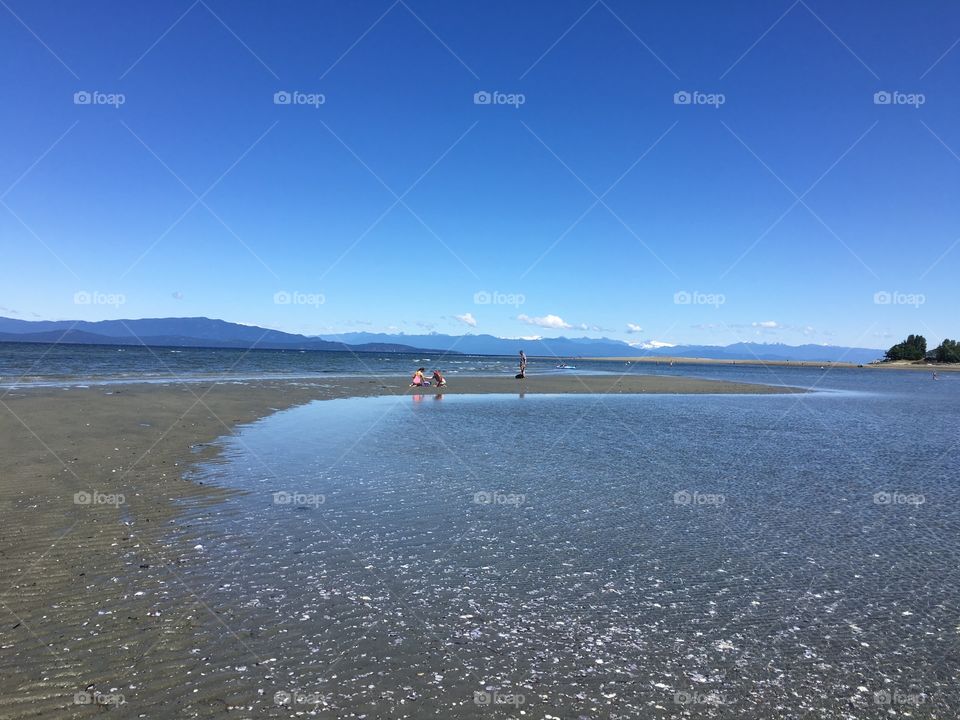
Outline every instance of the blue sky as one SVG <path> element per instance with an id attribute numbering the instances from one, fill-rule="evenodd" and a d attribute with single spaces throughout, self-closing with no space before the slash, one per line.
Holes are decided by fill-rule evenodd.
<path id="1" fill-rule="evenodd" d="M 886 346 L 914 331 L 935 342 L 960 333 L 953 300 L 960 257 L 960 92 L 960 8 L 954 3 L 775 1 L 727 3 L 547 2 L 251 2 L 87 3 L 5 0 L 0 5 L 0 67 L 5 109 L 0 115 L 0 314 L 27 319 L 206 316 L 312 334 L 365 330 L 484 332 L 505 336 L 603 335 L 638 342 L 721 344 L 741 340 Z"/>

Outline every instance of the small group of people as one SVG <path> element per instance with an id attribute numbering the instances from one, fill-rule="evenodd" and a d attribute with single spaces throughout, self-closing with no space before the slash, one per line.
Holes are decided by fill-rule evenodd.
<path id="1" fill-rule="evenodd" d="M 431 385 L 431 380 L 437 388 L 446 386 L 447 382 L 438 369 L 435 369 L 430 380 L 425 377 L 425 368 L 421 367 L 413 375 L 410 387 L 422 387 Z"/>
<path id="2" fill-rule="evenodd" d="M 435 369 L 430 379 L 426 378 L 426 371 L 424 367 L 419 367 L 412 376 L 409 387 L 428 387 L 432 385 L 440 389 L 448 384 L 439 369 Z M 515 377 L 518 379 L 525 379 L 526 375 L 527 359 L 523 350 L 519 350 L 519 372 Z"/>

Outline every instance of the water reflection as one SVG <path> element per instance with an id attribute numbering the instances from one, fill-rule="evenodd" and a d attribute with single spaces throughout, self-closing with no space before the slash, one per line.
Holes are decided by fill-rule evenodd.
<path id="1" fill-rule="evenodd" d="M 899 395 L 855 394 L 807 397 L 551 396 L 510 397 L 451 396 L 440 410 L 433 402 L 418 408 L 394 398 L 320 402 L 273 416 L 226 440 L 226 462 L 208 467 L 204 478 L 249 491 L 189 522 L 219 526 L 218 514 L 239 515 L 245 536 L 227 536 L 204 543 L 215 567 L 185 571 L 190 585 L 226 587 L 213 606 L 230 614 L 231 624 L 258 629 L 247 639 L 287 686 L 320 695 L 330 715 L 490 717 L 475 695 L 521 697 L 526 715 L 739 718 L 861 716 L 876 709 L 876 693 L 923 698 L 917 716 L 955 716 L 956 595 L 960 590 L 960 459 L 954 445 L 958 402 L 921 405 Z M 238 685 L 275 693 L 253 669 L 234 670 Z M 276 504 L 269 492 L 325 498 L 314 505 Z M 317 658 L 338 658 L 335 676 L 317 668 Z M 425 449 L 410 453 L 411 432 Z M 198 633 L 223 633 L 214 624 Z"/>

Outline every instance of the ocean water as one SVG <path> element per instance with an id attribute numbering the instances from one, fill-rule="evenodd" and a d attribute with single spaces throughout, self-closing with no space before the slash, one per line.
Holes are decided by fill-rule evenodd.
<path id="1" fill-rule="evenodd" d="M 421 365 L 431 369 L 439 367 L 446 376 L 516 374 L 518 357 L 336 352 L 191 348 L 160 348 L 20 343 L 0 343 L 0 388 L 58 386 L 136 382 L 180 382 L 216 380 L 295 379 L 358 375 L 378 377 L 408 375 Z M 588 373 L 683 375 L 772 384 L 815 383 L 829 371 L 816 367 L 764 368 L 742 365 L 685 365 L 599 362 L 565 358 L 576 369 L 557 369 L 557 359 L 530 358 L 528 369 L 530 375 Z"/>
<path id="2" fill-rule="evenodd" d="M 195 479 L 241 490 L 220 505 L 185 509 L 172 531 L 200 547 L 181 572 L 218 618 L 195 629 L 205 656 L 182 694 L 209 674 L 240 695 L 255 715 L 292 711 L 322 717 L 757 718 L 957 717 L 960 650 L 960 378 L 933 382 L 924 373 L 790 370 L 789 381 L 821 389 L 803 396 L 414 396 L 322 401 L 275 414 L 222 439 L 223 458 L 195 469 Z M 756 368 L 740 372 L 759 380 L 766 373 Z"/>
<path id="3" fill-rule="evenodd" d="M 421 365 L 433 367 L 441 358 L 427 354 L 330 352 L 286 350 L 250 350 L 194 348 L 125 347 L 90 345 L 59 345 L 28 343 L 0 343 L 0 387 L 74 385 L 80 383 L 157 382 L 229 379 L 309 378 L 333 375 L 404 375 Z M 490 374 L 516 372 L 517 359 L 484 356 L 450 355 L 441 360 L 445 374 L 475 373 Z M 554 361 L 536 361 L 535 366 L 544 371 L 554 371 Z"/>

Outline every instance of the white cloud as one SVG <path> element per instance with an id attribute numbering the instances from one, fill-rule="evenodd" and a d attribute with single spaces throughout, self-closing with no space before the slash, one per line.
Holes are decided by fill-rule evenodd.
<path id="1" fill-rule="evenodd" d="M 778 322 L 774 321 L 762 321 L 760 322 L 753 322 L 752 325 L 753 327 L 765 329 L 777 329 L 782 327 Z"/>
<path id="2" fill-rule="evenodd" d="M 670 347 L 676 347 L 677 344 L 654 340 L 650 340 L 648 341 L 644 341 L 629 343 L 631 347 L 638 347 L 644 349 L 656 349 Z"/>
<path id="3" fill-rule="evenodd" d="M 627 333 L 632 334 L 642 332 L 643 328 L 639 325 L 635 323 L 627 323 Z"/>
<path id="4" fill-rule="evenodd" d="M 468 312 L 461 315 L 454 315 L 455 319 L 471 327 L 477 327 L 477 321 L 472 314 L 473 313 Z"/>
<path id="5" fill-rule="evenodd" d="M 524 323 L 541 327 L 553 329 L 571 329 L 573 326 L 558 316 L 550 314 L 540 317 L 531 317 L 524 314 L 519 314 L 516 318 Z"/>

